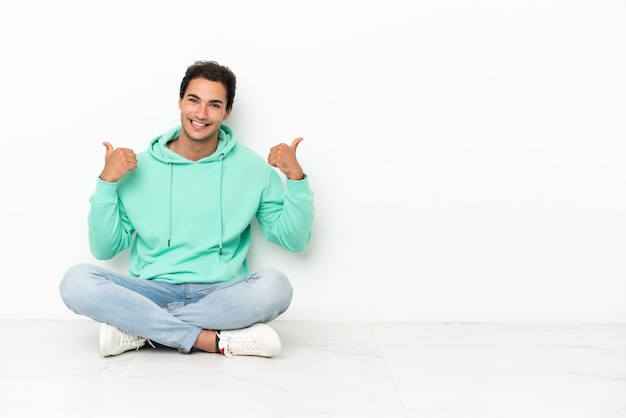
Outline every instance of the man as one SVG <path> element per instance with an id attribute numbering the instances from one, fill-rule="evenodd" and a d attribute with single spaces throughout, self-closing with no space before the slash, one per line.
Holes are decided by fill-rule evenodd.
<path id="1" fill-rule="evenodd" d="M 231 115 L 235 95 L 236 77 L 229 68 L 212 61 L 198 61 L 188 68 L 180 86 L 179 103 L 182 124 L 151 140 L 148 149 L 136 155 L 131 149 L 117 148 L 105 141 L 105 163 L 90 201 L 91 206 L 88 217 L 90 251 L 97 259 L 108 260 L 130 247 L 129 276 L 89 264 L 78 264 L 67 271 L 60 285 L 61 298 L 72 311 L 100 322 L 99 351 L 104 356 L 117 355 L 153 342 L 188 353 L 193 349 L 230 356 L 241 355 L 276 356 L 282 348 L 279 336 L 267 323 L 282 314 L 291 303 L 293 288 L 281 270 L 266 268 L 250 272 L 246 258 L 250 245 L 252 221 L 255 217 L 266 239 L 292 252 L 302 252 L 309 243 L 313 219 L 313 193 L 308 184 L 308 179 L 296 157 L 296 149 L 302 138 L 296 138 L 290 145 L 280 144 L 271 148 L 267 161 L 236 141 L 233 130 L 222 123 Z M 286 176 L 284 183 L 275 167 Z"/>

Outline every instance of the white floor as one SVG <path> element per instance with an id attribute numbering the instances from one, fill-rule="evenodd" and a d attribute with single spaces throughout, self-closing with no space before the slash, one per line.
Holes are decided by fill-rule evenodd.
<path id="1" fill-rule="evenodd" d="M 314 417 L 525 418 L 544 417 L 589 418 L 626 417 L 626 325 L 544 325 L 376 323 L 273 322 L 283 341 L 283 352 L 276 358 L 239 357 L 229 358 L 216 354 L 196 353 L 185 355 L 172 350 L 146 348 L 103 359 L 97 352 L 98 324 L 88 320 L 45 321 L 41 320 L 0 320 L 0 417 L 164 417 L 187 416 L 218 417 Z"/>

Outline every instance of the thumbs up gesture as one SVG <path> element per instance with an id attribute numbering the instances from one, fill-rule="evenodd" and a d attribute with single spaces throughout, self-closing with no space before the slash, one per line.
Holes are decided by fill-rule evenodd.
<path id="1" fill-rule="evenodd" d="M 270 149 L 268 158 L 268 162 L 271 166 L 276 167 L 282 171 L 290 180 L 300 180 L 304 178 L 303 170 L 296 158 L 296 150 L 299 144 L 303 139 L 301 136 L 292 141 L 291 146 L 284 143 L 275 146 Z"/>
<path id="2" fill-rule="evenodd" d="M 108 142 L 102 142 L 106 149 L 105 158 L 105 165 L 100 175 L 100 179 L 109 182 L 117 182 L 129 171 L 131 171 L 137 168 L 137 162 L 136 155 L 133 150 L 126 148 L 114 148 L 113 145 Z"/>

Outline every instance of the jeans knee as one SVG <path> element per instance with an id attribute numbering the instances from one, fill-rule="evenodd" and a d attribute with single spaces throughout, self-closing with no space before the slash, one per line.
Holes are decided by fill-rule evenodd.
<path id="1" fill-rule="evenodd" d="M 259 270 L 260 276 L 267 280 L 271 282 L 271 286 L 275 287 L 277 290 L 281 291 L 292 292 L 293 290 L 290 280 L 287 276 L 283 271 L 276 268 L 266 268 Z"/>
<path id="2" fill-rule="evenodd" d="M 68 269 L 64 275 L 59 285 L 60 296 L 64 303 L 69 307 L 75 299 L 81 293 L 79 289 L 81 282 L 84 282 L 87 271 L 90 266 L 87 264 L 78 264 Z"/>
<path id="3" fill-rule="evenodd" d="M 290 305 L 293 295 L 293 287 L 287 275 L 281 270 L 274 268 L 266 268 L 258 272 L 268 281 L 268 286 L 272 288 L 272 293 L 275 297 L 275 302 L 282 314 Z"/>

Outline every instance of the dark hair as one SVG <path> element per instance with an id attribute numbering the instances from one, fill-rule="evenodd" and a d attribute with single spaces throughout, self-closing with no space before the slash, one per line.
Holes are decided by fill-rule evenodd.
<path id="1" fill-rule="evenodd" d="M 234 101 L 236 86 L 236 76 L 228 67 L 220 65 L 214 61 L 196 61 L 195 63 L 188 67 L 180 85 L 180 90 L 179 94 L 181 99 L 183 98 L 189 83 L 196 78 L 201 78 L 222 83 L 226 87 L 227 96 L 226 111 L 230 111 L 233 105 Z"/>

